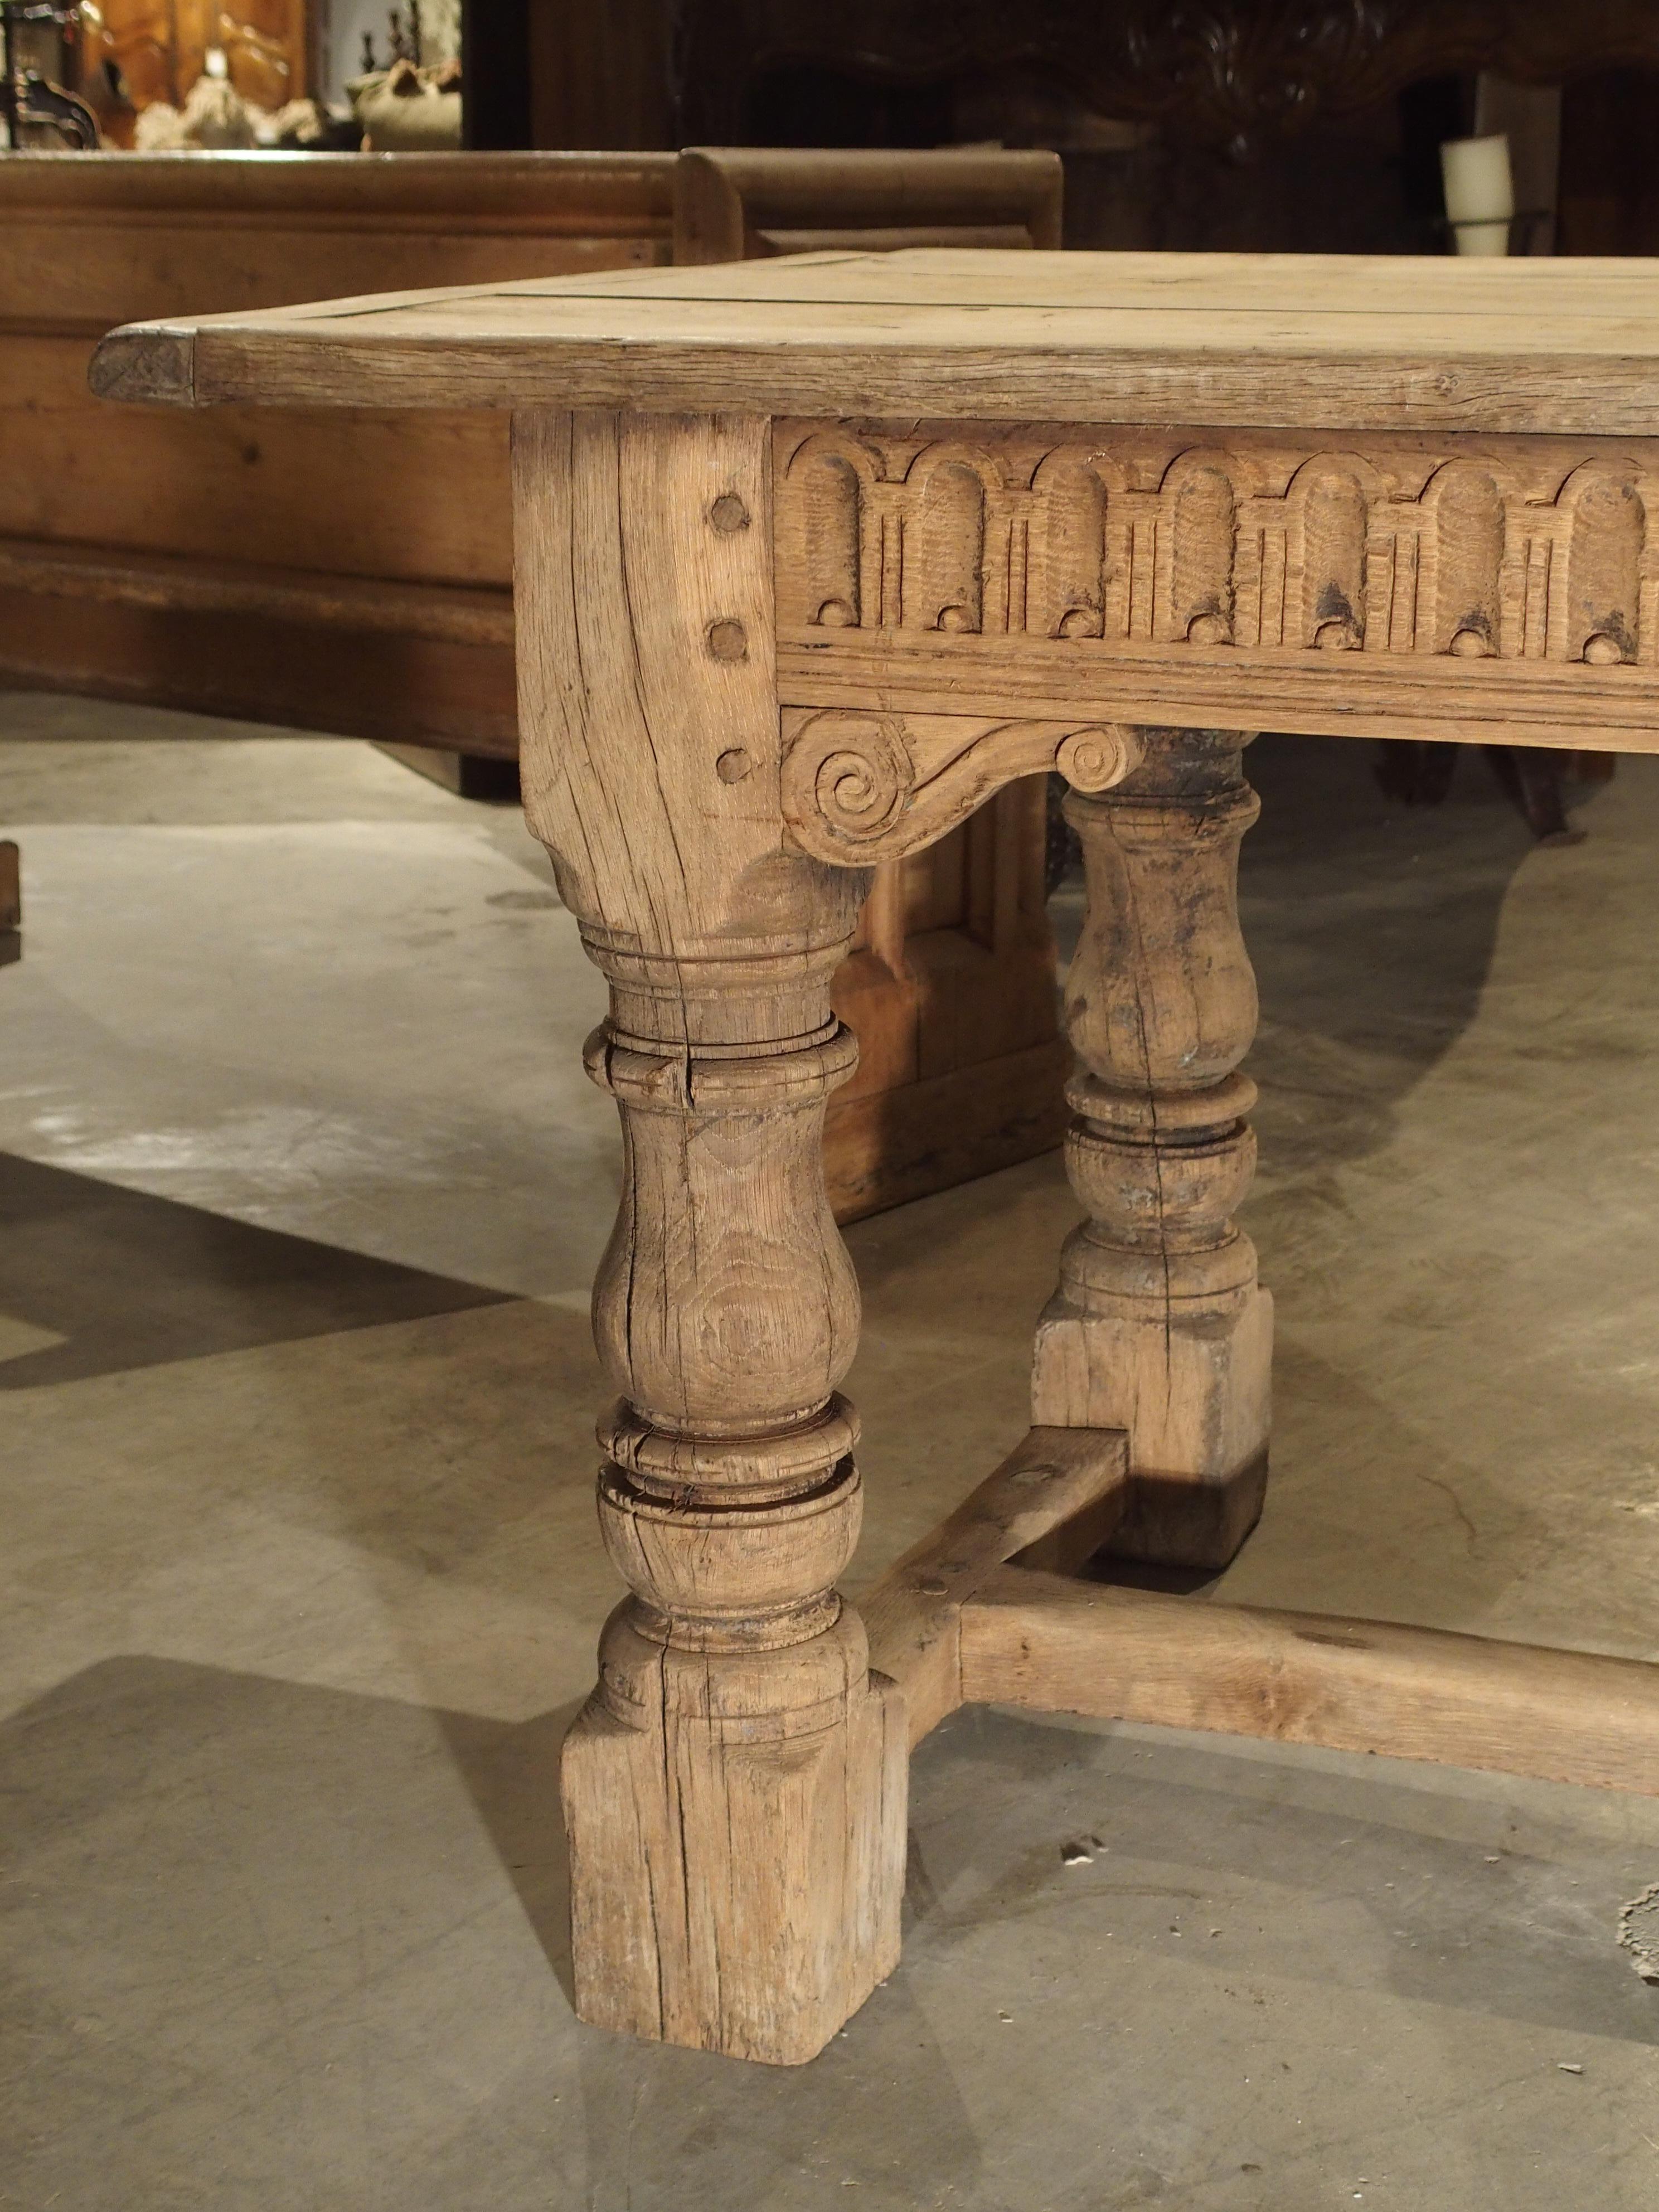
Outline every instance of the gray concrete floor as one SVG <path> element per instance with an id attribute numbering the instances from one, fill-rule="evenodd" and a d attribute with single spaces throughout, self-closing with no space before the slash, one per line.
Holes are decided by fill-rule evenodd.
<path id="1" fill-rule="evenodd" d="M 586 1285 L 617 1187 L 611 1111 L 576 1063 L 601 998 L 540 857 L 511 813 L 459 802 L 362 746 L 74 702 L 12 696 L 1 702 L 0 827 L 24 844 L 27 956 L 0 975 L 0 2203 L 84 2212 L 1097 2212 L 1155 2203 L 1195 2212 L 1651 2212 L 1659 2203 L 1659 2000 L 1614 1944 L 1618 1905 L 1659 1875 L 1659 1802 L 1382 1762 L 981 1711 L 957 1716 L 915 1759 L 908 1943 L 902 1967 L 812 2068 L 784 2074 L 610 2039 L 571 2021 L 552 1762 L 616 1588 L 593 1528 Z M 1269 740 L 1251 756 L 1267 806 L 1245 853 L 1244 910 L 1262 984 L 1261 1176 L 1247 1215 L 1280 1313 L 1275 1476 L 1265 1520 L 1221 1592 L 1659 1658 L 1659 767 L 1633 760 L 1580 811 L 1588 843 L 1538 852 L 1471 758 L 1443 811 L 1407 814 L 1377 799 L 1363 747 Z M 855 1589 L 942 1512 L 1024 1429 L 1026 1340 L 1074 1209 L 1052 1158 L 854 1228 L 867 1322 L 857 1370 L 871 1505 Z"/>

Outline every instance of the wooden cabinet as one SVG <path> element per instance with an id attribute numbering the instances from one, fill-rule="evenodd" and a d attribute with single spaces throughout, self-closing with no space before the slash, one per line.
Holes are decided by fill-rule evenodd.
<path id="1" fill-rule="evenodd" d="M 140 109 L 159 100 L 179 106 L 204 69 L 207 52 L 216 47 L 225 53 L 230 81 L 243 99 L 271 112 L 308 91 L 307 11 L 303 0 L 93 0 L 82 9 L 83 66 L 93 70 L 107 58 L 119 66 L 134 104 Z"/>

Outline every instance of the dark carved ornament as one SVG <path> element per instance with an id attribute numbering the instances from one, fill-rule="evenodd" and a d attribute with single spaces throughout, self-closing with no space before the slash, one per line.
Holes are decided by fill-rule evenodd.
<path id="1" fill-rule="evenodd" d="M 775 70 L 807 66 L 872 81 L 941 82 L 1027 70 L 1106 116 L 1160 120 L 1175 134 L 1243 152 L 1251 141 L 1389 97 L 1410 83 L 1443 72 L 1489 69 L 1521 82 L 1549 82 L 1616 64 L 1659 64 L 1659 0 L 687 0 L 680 25 L 686 137 L 709 140 L 738 136 L 749 88 Z"/>
<path id="2" fill-rule="evenodd" d="M 1133 83 L 1141 94 L 1161 92 L 1165 112 L 1186 112 L 1207 137 L 1221 137 L 1241 153 L 1258 133 L 1288 130 L 1342 98 L 1346 87 L 1366 81 L 1375 70 L 1398 13 L 1383 0 L 1327 0 L 1311 8 L 1194 5 L 1127 11 L 1122 46 Z"/>

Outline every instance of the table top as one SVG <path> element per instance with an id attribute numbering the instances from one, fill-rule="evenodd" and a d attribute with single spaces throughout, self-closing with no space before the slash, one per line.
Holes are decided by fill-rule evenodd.
<path id="1" fill-rule="evenodd" d="M 1638 258 L 1492 260 L 1372 256 L 1041 252 L 921 248 L 890 253 L 827 252 L 709 267 L 638 270 L 401 294 L 127 327 L 103 340 L 92 367 L 93 388 L 111 398 L 201 405 L 234 401 L 382 407 L 623 407 L 659 411 L 743 410 L 780 416 L 1364 428 L 1624 435 L 1659 434 L 1659 262 Z"/>

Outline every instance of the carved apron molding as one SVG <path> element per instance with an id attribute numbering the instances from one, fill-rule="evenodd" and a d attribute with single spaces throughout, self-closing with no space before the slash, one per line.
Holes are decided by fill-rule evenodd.
<path id="1" fill-rule="evenodd" d="M 1125 720 L 1222 720 L 1224 701 L 1246 724 L 1371 732 L 1367 718 L 1415 714 L 1425 736 L 1501 735 L 1525 743 L 1601 740 L 1625 718 L 1652 716 L 1659 690 L 1659 443 L 1372 434 L 1357 442 L 1261 432 L 1217 439 L 1148 428 L 1049 434 L 955 425 L 946 433 L 780 424 L 775 434 L 776 554 L 781 690 L 791 704 L 829 707 L 884 678 L 896 714 L 939 690 L 948 667 L 959 706 L 1040 716 L 1086 707 Z M 1474 681 L 1448 659 L 1490 663 Z"/>

